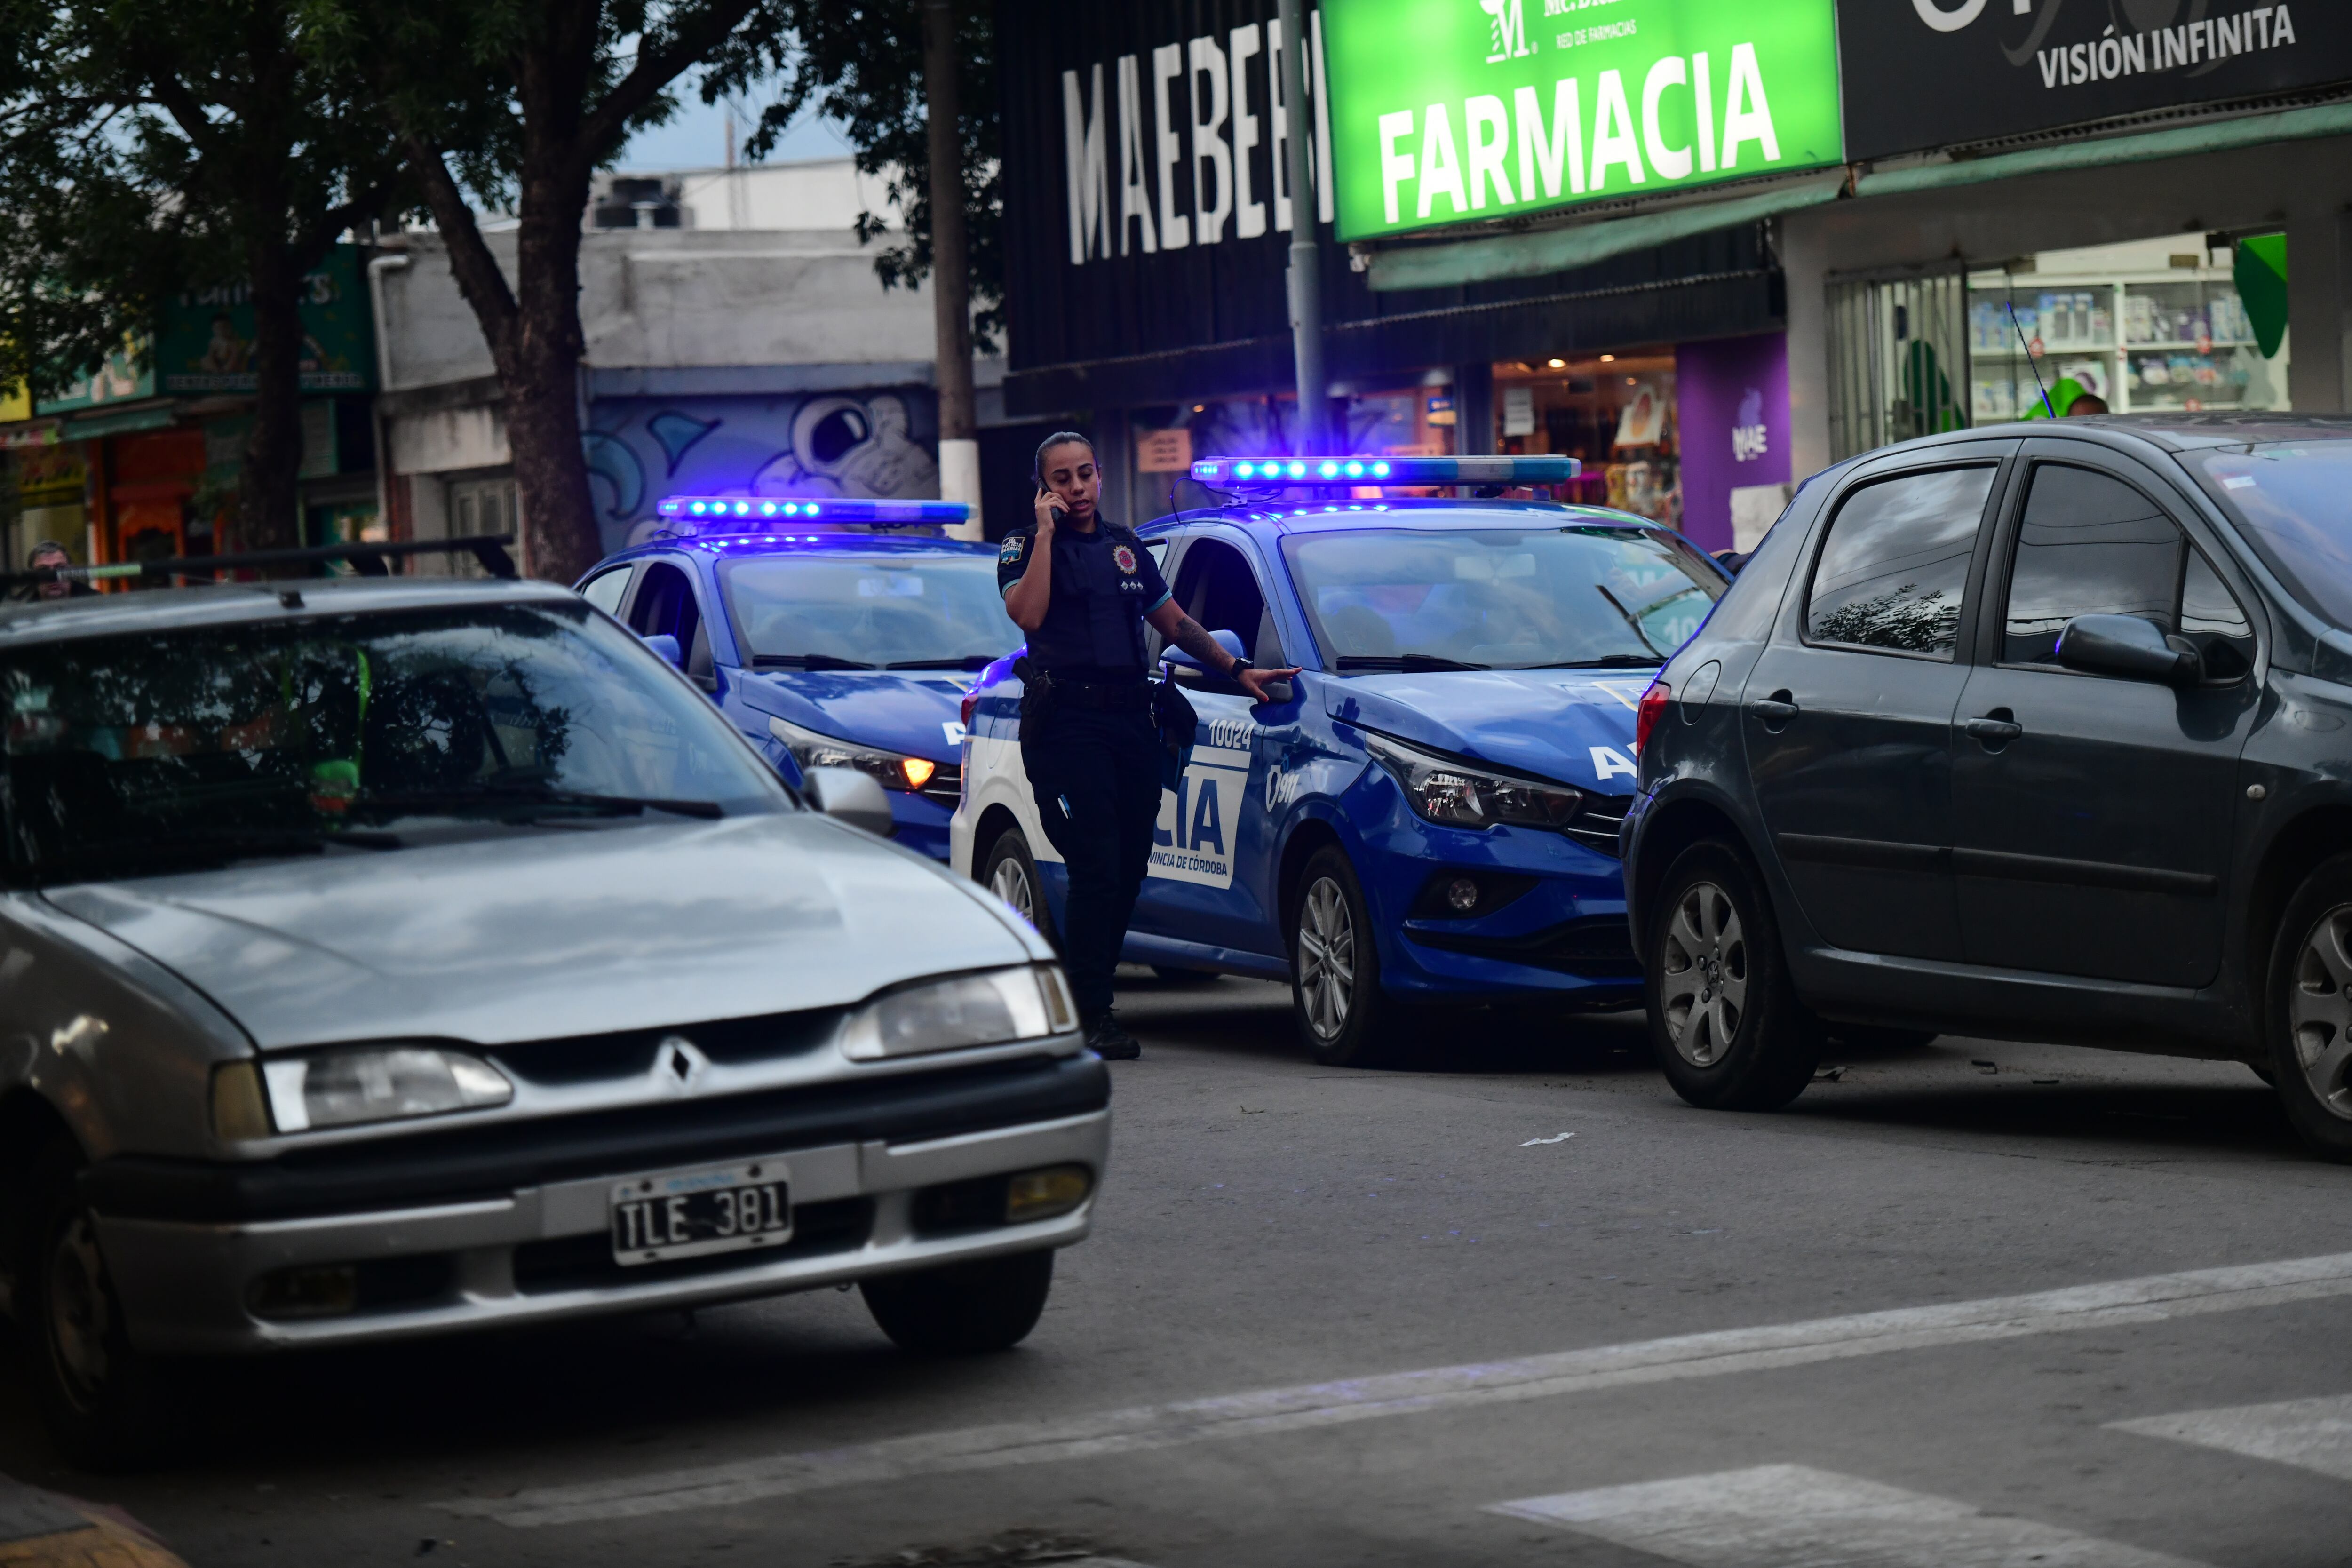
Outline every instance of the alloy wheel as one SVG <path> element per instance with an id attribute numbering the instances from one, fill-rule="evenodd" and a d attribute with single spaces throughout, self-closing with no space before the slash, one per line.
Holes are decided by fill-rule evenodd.
<path id="1" fill-rule="evenodd" d="M 95 1405 L 109 1372 L 108 1337 L 110 1325 L 110 1296 L 92 1223 L 86 1214 L 75 1213 L 59 1227 L 51 1248 L 47 1292 L 47 1329 L 60 1379 L 70 1397 L 86 1408 Z"/>
<path id="2" fill-rule="evenodd" d="M 1747 1005 L 1748 955 L 1742 924 L 1730 897 L 1716 884 L 1701 881 L 1685 888 L 1668 921 L 1662 956 L 1661 998 L 1667 1032 L 1678 1054 L 1694 1067 L 1707 1068 L 1719 1062 L 1736 1037 Z"/>
<path id="3" fill-rule="evenodd" d="M 1351 1005 L 1356 964 L 1354 928 L 1348 900 L 1339 883 L 1326 876 L 1311 885 L 1302 901 L 1298 925 L 1299 985 L 1309 1026 L 1320 1040 L 1338 1038 L 1347 1025 Z"/>
<path id="4" fill-rule="evenodd" d="M 2299 1065 L 2314 1097 L 2335 1116 L 2352 1121 L 2352 903 L 2332 909 L 2315 924 L 2297 956 L 2294 979 L 2287 1000 L 2290 1033 Z"/>
<path id="5" fill-rule="evenodd" d="M 1008 856 L 1000 859 L 991 874 L 990 889 L 1034 927 L 1037 924 L 1034 888 L 1024 866 L 1017 857 Z"/>

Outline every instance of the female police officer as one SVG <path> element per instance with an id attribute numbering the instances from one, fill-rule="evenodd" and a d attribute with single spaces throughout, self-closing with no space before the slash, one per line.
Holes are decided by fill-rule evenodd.
<path id="1" fill-rule="evenodd" d="M 1000 550 L 999 577 L 1009 615 L 1029 635 L 1021 750 L 1045 835 L 1064 858 L 1068 879 L 1063 956 L 1088 1044 L 1106 1058 L 1134 1058 L 1140 1046 L 1112 1016 L 1112 975 L 1149 860 L 1161 795 L 1160 746 L 1150 709 L 1142 626 L 1147 621 L 1170 642 L 1237 681 L 1262 703 L 1266 683 L 1291 678 L 1297 669 L 1260 670 L 1229 654 L 1180 607 L 1135 532 L 1099 519 L 1097 457 L 1088 438 L 1067 431 L 1049 437 L 1037 451 L 1035 522 L 1007 536 Z"/>

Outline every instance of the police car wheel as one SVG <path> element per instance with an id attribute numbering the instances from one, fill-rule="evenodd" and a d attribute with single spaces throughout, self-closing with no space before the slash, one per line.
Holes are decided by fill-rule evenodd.
<path id="1" fill-rule="evenodd" d="M 1643 967 L 1649 1028 L 1655 1058 L 1673 1088 L 1685 1101 L 1705 1109 L 1776 1110 L 1802 1093 L 1818 1064 L 1822 1044 L 1822 1026 L 1806 1013 L 1787 973 L 1773 910 L 1746 857 L 1728 844 L 1705 840 L 1684 851 L 1669 868 L 1649 917 Z"/>
<path id="2" fill-rule="evenodd" d="M 1387 1058 L 1391 1043 L 1391 1009 L 1380 991 L 1379 959 L 1360 885 L 1344 852 L 1328 847 L 1311 857 L 1299 880 L 1293 909 L 1291 946 L 1294 1010 L 1300 1035 L 1312 1057 L 1323 1066 L 1371 1066 Z"/>
<path id="3" fill-rule="evenodd" d="M 990 849 L 977 879 L 1050 941 L 1055 940 L 1036 864 L 1021 830 L 1013 827 L 1001 835 Z"/>

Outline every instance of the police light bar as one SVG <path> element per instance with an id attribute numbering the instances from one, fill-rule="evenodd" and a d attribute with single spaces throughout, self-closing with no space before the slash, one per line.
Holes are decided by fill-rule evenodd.
<path id="1" fill-rule="evenodd" d="M 1202 485 L 1222 488 L 1258 485 L 1424 486 L 1429 485 L 1530 486 L 1564 483 L 1578 478 L 1582 463 L 1572 457 L 1531 457 L 1408 458 L 1320 457 L 1202 459 L 1191 465 L 1191 478 Z"/>
<path id="2" fill-rule="evenodd" d="M 781 521 L 870 525 L 878 527 L 961 524 L 971 520 L 971 509 L 968 503 L 934 500 L 833 498 L 802 499 L 753 498 L 736 496 L 680 496 L 663 499 L 656 510 L 662 518 L 688 525 L 737 526 Z"/>

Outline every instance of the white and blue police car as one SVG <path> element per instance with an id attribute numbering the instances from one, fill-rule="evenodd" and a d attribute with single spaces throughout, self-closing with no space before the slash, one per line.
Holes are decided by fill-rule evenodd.
<path id="1" fill-rule="evenodd" d="M 1154 851 L 1123 954 L 1171 976 L 1227 973 L 1289 980 L 1303 1043 L 1327 1064 L 1366 1063 L 1392 1055 L 1417 1005 L 1518 999 L 1593 1010 L 1634 1005 L 1641 998 L 1619 860 L 1619 826 L 1631 802 L 1650 676 L 1700 626 L 1730 581 L 1721 565 L 1675 531 L 1622 512 L 1534 498 L 1578 472 L 1567 458 L 1349 458 L 1202 459 L 1191 475 L 1228 501 L 1161 518 L 1138 531 L 1187 614 L 1257 666 L 1300 666 L 1286 694 L 1259 706 L 1173 647 L 1150 650 L 1191 696 L 1202 726 L 1177 787 L 1164 794 Z M 1018 680 L 1009 656 L 988 666 L 966 700 L 961 798 L 950 826 L 951 865 L 995 891 L 1050 936 L 1062 911 L 1062 867 L 1042 830 L 1018 755 Z"/>

